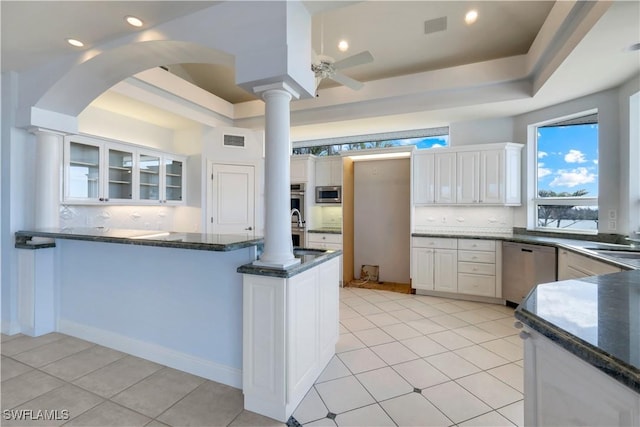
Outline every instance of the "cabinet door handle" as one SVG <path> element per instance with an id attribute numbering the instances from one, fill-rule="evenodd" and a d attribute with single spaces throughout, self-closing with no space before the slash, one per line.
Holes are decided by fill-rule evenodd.
<path id="1" fill-rule="evenodd" d="M 244 229 L 245 230 L 250 231 L 254 229 L 250 226 Z"/>
<path id="2" fill-rule="evenodd" d="M 110 200 L 107 198 L 105 198 L 104 201 L 107 202 Z"/>
<path id="3" fill-rule="evenodd" d="M 99 201 L 104 201 L 104 198 L 99 198 Z"/>
<path id="4" fill-rule="evenodd" d="M 321 238 L 324 240 L 326 240 L 326 237 L 324 236 Z"/>
<path id="5" fill-rule="evenodd" d="M 530 249 L 521 248 L 522 253 L 523 252 L 527 252 L 531 253 L 534 251 Z"/>

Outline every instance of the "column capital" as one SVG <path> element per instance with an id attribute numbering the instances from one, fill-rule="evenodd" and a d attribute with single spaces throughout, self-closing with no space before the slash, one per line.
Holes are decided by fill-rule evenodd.
<path id="1" fill-rule="evenodd" d="M 255 86 L 253 88 L 253 92 L 261 95 L 264 99 L 264 96 L 267 92 L 276 90 L 277 91 L 284 91 L 288 93 L 292 98 L 299 99 L 301 95 L 286 82 L 277 82 L 263 85 Z"/>

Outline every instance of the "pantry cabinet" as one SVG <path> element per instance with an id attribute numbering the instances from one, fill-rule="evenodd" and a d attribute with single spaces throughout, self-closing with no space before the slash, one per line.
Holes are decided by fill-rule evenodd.
<path id="1" fill-rule="evenodd" d="M 185 162 L 186 158 L 122 143 L 83 136 L 65 136 L 64 151 L 63 202 L 73 204 L 142 204 L 153 203 L 184 204 L 183 196 L 185 189 Z"/>

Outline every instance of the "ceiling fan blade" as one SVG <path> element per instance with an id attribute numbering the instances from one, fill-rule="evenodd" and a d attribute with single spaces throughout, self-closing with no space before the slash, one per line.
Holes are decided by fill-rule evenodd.
<path id="1" fill-rule="evenodd" d="M 365 85 L 361 82 L 340 73 L 335 73 L 328 78 L 335 81 L 354 90 L 359 90 Z"/>
<path id="2" fill-rule="evenodd" d="M 364 51 L 354 55 L 341 60 L 335 62 L 333 65 L 336 70 L 342 69 L 364 64 L 369 63 L 373 61 L 373 55 L 368 51 Z"/>

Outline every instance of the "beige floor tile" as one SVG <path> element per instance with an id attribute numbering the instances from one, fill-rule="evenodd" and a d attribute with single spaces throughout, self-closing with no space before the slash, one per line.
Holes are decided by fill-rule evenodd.
<path id="1" fill-rule="evenodd" d="M 0 342 L 4 343 L 17 338 L 24 337 L 24 335 L 22 334 L 6 335 L 8 334 L 0 334 Z"/>
<path id="2" fill-rule="evenodd" d="M 192 426 L 229 425 L 243 410 L 243 398 L 242 391 L 222 384 L 206 381 L 185 397 L 158 417 L 159 421 L 175 426 Z"/>
<path id="3" fill-rule="evenodd" d="M 205 381 L 206 379 L 170 368 L 163 368 L 111 398 L 111 400 L 128 408 L 134 410 L 152 418 L 156 417 Z"/>
<path id="4" fill-rule="evenodd" d="M 392 325 L 384 326 L 383 325 L 382 329 L 397 340 L 402 340 L 422 335 L 421 333 L 407 325 L 402 323 Z"/>
<path id="5" fill-rule="evenodd" d="M 488 413 L 466 421 L 458 424 L 459 427 L 485 427 L 489 426 L 494 427 L 510 427 L 515 426 L 511 422 L 496 411 L 493 411 Z"/>
<path id="6" fill-rule="evenodd" d="M 451 301 L 453 302 L 449 302 L 435 305 L 436 308 L 441 312 L 448 314 L 458 313 L 464 311 L 465 311 L 465 309 L 455 304 L 455 301 Z"/>
<path id="7" fill-rule="evenodd" d="M 416 312 L 412 310 L 407 308 L 402 308 L 404 309 L 394 311 L 390 313 L 390 314 L 398 319 L 403 322 L 407 322 L 415 320 L 423 319 L 424 317 Z"/>
<path id="8" fill-rule="evenodd" d="M 510 319 L 511 325 L 515 321 L 514 314 L 514 310 L 510 309 L 506 311 L 501 309 L 497 309 L 490 307 L 485 307 L 481 309 L 482 315 L 492 320 L 503 319 Z"/>
<path id="9" fill-rule="evenodd" d="M 426 361 L 452 379 L 458 378 L 475 373 L 480 371 L 480 368 L 459 356 L 453 352 L 447 352 L 425 358 Z"/>
<path id="10" fill-rule="evenodd" d="M 425 335 L 446 330 L 448 329 L 430 319 L 422 318 L 421 319 L 409 321 L 406 323 L 410 326 Z"/>
<path id="11" fill-rule="evenodd" d="M 348 307 L 346 308 L 341 307 L 339 311 L 340 315 L 339 314 L 340 320 L 344 320 L 359 317 L 362 315 L 353 309 Z"/>
<path id="12" fill-rule="evenodd" d="M 376 355 L 373 351 L 368 348 L 365 348 L 342 353 L 338 355 L 342 362 L 346 365 L 349 370 L 355 374 L 366 371 L 380 368 L 386 366 L 386 362 Z"/>
<path id="13" fill-rule="evenodd" d="M 117 360 L 126 356 L 126 354 L 118 351 L 101 346 L 94 346 L 49 364 L 41 368 L 44 371 L 66 381 L 71 381 L 103 367 Z"/>
<path id="14" fill-rule="evenodd" d="M 440 371 L 423 359 L 419 359 L 395 365 L 392 368 L 402 376 L 412 387 L 420 389 L 431 387 L 438 384 L 448 382 L 450 379 Z"/>
<path id="15" fill-rule="evenodd" d="M 13 357 L 17 360 L 28 365 L 35 367 L 41 367 L 58 360 L 86 349 L 95 345 L 95 344 L 72 337 L 67 337 L 18 354 Z"/>
<path id="16" fill-rule="evenodd" d="M 377 326 L 379 327 L 401 323 L 401 321 L 395 317 L 390 314 L 382 312 L 384 313 L 369 315 L 366 317 Z"/>
<path id="17" fill-rule="evenodd" d="M 444 312 L 433 306 L 422 304 L 411 308 L 411 310 L 417 313 L 426 318 L 443 315 L 447 313 Z"/>
<path id="18" fill-rule="evenodd" d="M 436 426 L 449 426 L 453 424 L 451 421 L 422 395 L 418 393 L 411 393 L 406 395 L 400 396 L 380 403 L 381 406 L 398 426 L 413 426 L 417 427 Z"/>
<path id="19" fill-rule="evenodd" d="M 324 418 L 310 423 L 304 424 L 304 427 L 335 427 L 338 425 L 333 420 L 326 418 Z"/>
<path id="20" fill-rule="evenodd" d="M 315 387 L 312 387 L 295 410 L 292 415 L 300 424 L 306 424 L 313 421 L 321 419 L 326 417 L 329 411 L 320 397 Z"/>
<path id="21" fill-rule="evenodd" d="M 511 404 L 497 410 L 501 414 L 508 419 L 513 423 L 519 427 L 524 426 L 524 404 L 523 400 Z"/>
<path id="22" fill-rule="evenodd" d="M 271 418 L 266 417 L 256 413 L 249 411 L 243 410 L 233 421 L 228 427 L 284 427 L 287 425 Z"/>
<path id="23" fill-rule="evenodd" d="M 156 420 L 153 420 L 144 426 L 147 427 L 171 427 L 167 425 L 168 424 L 162 423 Z"/>
<path id="24" fill-rule="evenodd" d="M 120 392 L 157 371 L 161 369 L 161 365 L 139 358 L 132 356 L 126 356 L 106 366 L 77 379 L 73 383 L 98 395 L 109 398 Z"/>
<path id="25" fill-rule="evenodd" d="M 31 410 L 35 412 L 40 411 L 58 411 L 51 420 L 47 420 L 43 424 L 42 420 L 37 420 L 29 422 L 18 422 L 14 420 L 3 420 L 2 426 L 9 426 L 40 425 L 57 426 L 65 423 L 69 420 L 79 416 L 88 410 L 104 402 L 103 398 L 70 384 L 66 384 L 60 387 L 42 395 L 21 405 L 16 408 L 18 410 Z"/>
<path id="26" fill-rule="evenodd" d="M 125 426 L 129 427 L 144 426 L 151 420 L 147 417 L 116 404 L 112 402 L 107 401 L 99 405 L 68 422 L 65 426 L 92 427 L 120 427 Z"/>
<path id="27" fill-rule="evenodd" d="M 359 313 L 360 315 L 365 316 L 369 316 L 375 314 L 383 313 L 383 310 L 382 310 L 371 302 L 365 302 L 367 303 L 356 305 L 358 306 L 353 307 L 353 310 Z"/>
<path id="28" fill-rule="evenodd" d="M 463 327 L 469 325 L 468 323 L 463 320 L 453 316 L 449 314 L 444 315 L 436 316 L 429 318 L 447 329 L 451 329 Z"/>
<path id="29" fill-rule="evenodd" d="M 338 414 L 375 403 L 375 401 L 370 394 L 355 377 L 351 376 L 350 377 L 342 378 L 315 385 L 315 388 L 330 412 Z"/>
<path id="30" fill-rule="evenodd" d="M 473 342 L 477 344 L 497 339 L 498 337 L 473 325 L 470 325 L 459 328 L 452 329 L 454 332 Z"/>
<path id="31" fill-rule="evenodd" d="M 438 333 L 429 334 L 428 337 L 439 344 L 445 347 L 449 350 L 453 350 L 474 345 L 473 342 L 459 335 L 452 331 L 443 331 Z"/>
<path id="32" fill-rule="evenodd" d="M 63 385 L 64 382 L 43 372 L 33 370 L 2 382 L 1 385 L 0 402 L 2 409 L 11 409 L 15 407 Z"/>
<path id="33" fill-rule="evenodd" d="M 387 300 L 383 302 L 376 302 L 375 305 L 379 308 L 385 312 L 391 312 L 405 309 L 405 307 L 401 305 L 394 301 L 391 301 Z"/>
<path id="34" fill-rule="evenodd" d="M 522 393 L 509 386 L 493 376 L 485 372 L 480 372 L 456 380 L 456 382 L 494 409 L 500 408 L 509 404 L 522 400 Z"/>
<path id="35" fill-rule="evenodd" d="M 500 320 L 496 320 L 477 324 L 478 327 L 496 336 L 501 338 L 509 336 L 518 334 L 520 332 L 513 325 L 513 321 L 510 321 L 506 324 Z"/>
<path id="36" fill-rule="evenodd" d="M 351 375 L 351 373 L 341 360 L 335 354 L 315 382 L 319 383 Z"/>
<path id="37" fill-rule="evenodd" d="M 347 329 L 341 324 L 339 326 L 339 333 L 340 335 L 348 333 L 350 333 L 351 332 Z"/>
<path id="38" fill-rule="evenodd" d="M 347 333 L 345 334 L 340 334 L 338 341 L 336 345 L 336 353 L 342 353 L 344 352 L 367 347 L 362 341 L 360 341 L 353 333 Z"/>
<path id="39" fill-rule="evenodd" d="M 357 338 L 369 347 L 373 346 L 387 343 L 395 341 L 395 339 L 381 329 L 378 328 L 361 331 L 354 332 L 354 334 Z"/>
<path id="40" fill-rule="evenodd" d="M 389 301 L 389 300 L 386 295 L 388 293 L 384 292 L 376 292 L 361 297 L 372 303 L 386 302 Z"/>
<path id="41" fill-rule="evenodd" d="M 375 328 L 376 326 L 375 324 L 369 321 L 366 317 L 361 316 L 342 320 L 340 322 L 348 329 L 352 332 L 368 329 Z"/>
<path id="42" fill-rule="evenodd" d="M 24 364 L 7 357 L 2 356 L 0 364 L 1 371 L 0 376 L 0 380 L 5 381 L 12 378 L 25 373 L 33 369 L 33 368 Z"/>
<path id="43" fill-rule="evenodd" d="M 487 372 L 522 393 L 524 392 L 524 375 L 522 367 L 513 363 L 494 368 L 486 371 Z"/>
<path id="44" fill-rule="evenodd" d="M 67 336 L 56 333 L 50 333 L 37 337 L 31 337 L 23 335 L 10 340 L 7 342 L 2 344 L 1 349 L 2 355 L 11 356 L 30 350 L 34 349 L 43 345 L 65 338 Z"/>
<path id="45" fill-rule="evenodd" d="M 485 370 L 509 363 L 509 361 L 486 349 L 478 345 L 467 347 L 455 350 L 455 353 L 482 369 Z"/>
<path id="46" fill-rule="evenodd" d="M 413 392 L 413 387 L 406 380 L 390 367 L 387 367 L 366 372 L 356 375 L 356 377 L 372 395 L 376 401 L 382 401 L 405 394 Z"/>
<path id="47" fill-rule="evenodd" d="M 352 308 L 358 305 L 365 304 L 369 302 L 364 299 L 356 295 L 352 295 L 347 298 L 342 298 L 341 301 L 345 304 Z"/>
<path id="48" fill-rule="evenodd" d="M 422 393 L 433 405 L 445 414 L 448 418 L 457 423 L 473 418 L 477 416 L 491 411 L 491 408 L 479 399 L 459 385 L 453 381 L 422 390 Z"/>
<path id="49" fill-rule="evenodd" d="M 419 355 L 413 352 L 399 342 L 394 342 L 371 347 L 369 348 L 389 365 L 393 365 L 411 360 L 419 359 Z"/>
<path id="50" fill-rule="evenodd" d="M 338 426 L 348 426 L 359 427 L 366 426 L 370 427 L 385 426 L 391 426 L 395 427 L 395 424 L 378 404 L 375 404 L 360 408 L 338 415 L 335 420 Z"/>
<path id="51" fill-rule="evenodd" d="M 401 343 L 407 347 L 415 353 L 421 357 L 425 357 L 441 353 L 448 351 L 446 348 L 432 339 L 426 336 L 418 336 L 410 339 L 402 340 Z"/>
<path id="52" fill-rule="evenodd" d="M 520 346 L 515 345 L 508 341 L 504 339 L 499 339 L 481 343 L 480 345 L 485 348 L 512 362 L 523 359 L 524 355 L 523 348 Z"/>
<path id="53" fill-rule="evenodd" d="M 474 310 L 470 311 L 465 311 L 453 313 L 452 315 L 470 324 L 473 324 L 495 320 L 490 317 L 483 316 L 483 310 Z M 498 312 L 494 311 L 495 315 L 500 315 Z"/>

